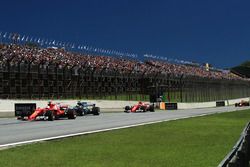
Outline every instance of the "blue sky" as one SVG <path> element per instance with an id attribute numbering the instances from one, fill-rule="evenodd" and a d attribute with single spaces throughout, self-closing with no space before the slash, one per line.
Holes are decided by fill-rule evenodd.
<path id="1" fill-rule="evenodd" d="M 36 37 L 48 38 L 63 41 L 68 41 L 92 46 L 102 48 L 117 50 L 142 55 L 146 53 L 175 59 L 193 61 L 201 63 L 208 62 L 219 68 L 225 68 L 234 66 L 239 64 L 246 60 L 250 60 L 250 0 L 157 0 L 153 1 L 145 0 L 84 0 L 73 0 L 69 1 L 63 0 L 39 0 L 41 1 L 29 0 L 17 1 L 11 0 L 2 0 L 0 7 L 0 13 L 1 17 L 0 31 L 15 32 Z"/>

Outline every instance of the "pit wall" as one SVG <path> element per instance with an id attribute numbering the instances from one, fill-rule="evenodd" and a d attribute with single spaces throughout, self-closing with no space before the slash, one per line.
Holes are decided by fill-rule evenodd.
<path id="1" fill-rule="evenodd" d="M 1 99 L 0 102 L 0 115 L 1 117 L 6 116 L 14 116 L 14 104 L 17 103 L 36 103 L 38 108 L 39 107 L 44 107 L 48 104 L 48 100 L 11 100 Z M 129 106 L 133 105 L 137 103 L 137 101 L 120 101 L 100 100 L 85 100 L 83 101 L 94 103 L 99 107 L 102 109 L 100 110 L 105 112 L 112 111 L 122 111 L 124 107 L 128 105 Z M 178 109 L 184 109 L 203 108 L 216 107 L 216 103 L 215 101 L 213 102 L 191 103 L 178 103 Z M 234 105 L 236 103 L 241 101 L 242 100 L 249 101 L 250 97 L 246 97 L 248 98 L 244 98 L 229 100 L 225 100 L 225 104 L 226 106 L 230 105 Z M 56 100 L 52 102 L 66 104 L 73 106 L 75 106 L 77 102 L 77 100 Z"/>

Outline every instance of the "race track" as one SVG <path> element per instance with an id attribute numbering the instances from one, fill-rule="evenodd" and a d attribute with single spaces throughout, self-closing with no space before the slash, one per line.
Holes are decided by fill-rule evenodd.
<path id="1" fill-rule="evenodd" d="M 67 119 L 51 121 L 21 121 L 14 118 L 4 118 L 0 119 L 0 148 L 41 141 L 45 140 L 49 140 L 66 137 L 79 135 L 97 132 L 110 130 L 131 127 L 146 124 L 164 121 L 173 120 L 204 115 L 223 112 L 227 112 L 237 110 L 248 109 L 249 107 L 236 108 L 232 106 L 228 107 L 211 108 L 201 109 L 194 109 L 171 111 L 162 111 L 151 113 L 150 112 L 144 113 L 103 113 L 99 116 L 95 116 L 91 115 L 81 117 L 77 117 L 76 120 L 69 120 Z"/>

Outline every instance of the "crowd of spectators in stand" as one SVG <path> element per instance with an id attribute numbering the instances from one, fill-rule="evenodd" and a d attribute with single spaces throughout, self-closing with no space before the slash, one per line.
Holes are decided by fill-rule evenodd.
<path id="1" fill-rule="evenodd" d="M 168 73 L 176 75 L 177 75 L 196 76 L 204 78 L 215 79 L 242 79 L 241 77 L 234 74 L 228 71 L 211 70 L 207 70 L 206 67 L 188 65 L 180 64 L 175 64 L 166 62 L 154 61 L 147 61 L 146 63 L 150 64 L 158 68 L 163 73 L 168 74 Z"/>
<path id="2" fill-rule="evenodd" d="M 148 60 L 144 62 L 141 62 L 137 60 L 126 59 L 119 57 L 104 56 L 84 54 L 78 53 L 69 52 L 62 48 L 49 48 L 33 47 L 25 45 L 9 44 L 2 44 L 0 47 L 0 67 L 8 62 L 13 65 L 20 63 L 29 63 L 39 65 L 42 67 L 45 67 L 49 65 L 55 65 L 59 68 L 65 68 L 63 67 L 72 68 L 90 68 L 96 71 L 104 71 L 113 72 L 115 71 L 121 74 L 149 74 L 153 75 L 158 74 L 169 74 L 179 76 L 196 76 L 205 78 L 216 79 L 232 79 L 236 80 L 242 78 L 229 72 L 225 72 L 212 70 L 208 71 L 205 68 L 201 67 L 182 64 L 176 64 L 167 62 L 152 60 Z"/>

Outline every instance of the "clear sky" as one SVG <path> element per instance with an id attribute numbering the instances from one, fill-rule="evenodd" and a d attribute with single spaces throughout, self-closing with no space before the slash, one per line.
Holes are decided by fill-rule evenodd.
<path id="1" fill-rule="evenodd" d="M 246 60 L 250 60 L 250 0 L 69 0 L 11 0 L 1 0 L 0 5 L 0 19 L 1 17 L 0 31 L 15 32 L 32 36 L 79 43 L 97 47 L 122 51 L 142 55 L 146 53 L 175 59 L 193 61 L 201 63 L 208 62 L 219 68 L 231 67 L 237 65 Z"/>

